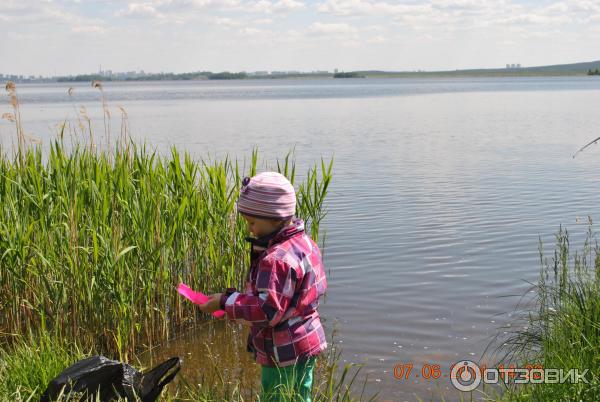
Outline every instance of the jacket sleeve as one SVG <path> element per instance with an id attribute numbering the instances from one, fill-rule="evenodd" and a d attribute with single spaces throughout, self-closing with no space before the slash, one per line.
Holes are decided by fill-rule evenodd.
<path id="1" fill-rule="evenodd" d="M 256 284 L 258 295 L 254 295 L 246 293 L 235 292 L 226 299 L 224 307 L 228 317 L 231 320 L 243 319 L 254 325 L 264 327 L 272 327 L 278 324 L 288 308 L 293 297 L 296 285 L 296 277 L 294 269 L 286 262 L 267 256 L 259 263 Z"/>

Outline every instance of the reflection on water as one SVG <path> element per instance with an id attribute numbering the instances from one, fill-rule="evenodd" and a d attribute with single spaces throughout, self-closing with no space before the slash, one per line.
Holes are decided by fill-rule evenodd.
<path id="1" fill-rule="evenodd" d="M 251 355 L 245 351 L 245 343 L 248 331 L 247 327 L 239 324 L 227 324 L 222 320 L 211 319 L 206 322 L 179 334 L 173 339 L 157 348 L 148 351 L 138 356 L 140 363 L 147 367 L 153 366 L 173 356 L 179 356 L 182 360 L 181 370 L 173 384 L 169 388 L 171 392 L 175 392 L 179 384 L 184 381 L 194 385 L 201 384 L 205 385 L 218 384 L 219 389 L 231 388 L 237 385 L 245 398 L 250 398 L 257 393 L 260 385 L 260 366 L 255 363 Z"/>
<path id="2" fill-rule="evenodd" d="M 581 244 L 587 229 L 587 216 L 600 217 L 600 151 L 594 146 L 572 159 L 573 152 L 599 134 L 600 80 L 580 78 L 504 79 L 314 81 L 290 82 L 107 84 L 108 101 L 126 107 L 133 136 L 166 153 L 173 144 L 197 157 L 232 155 L 241 161 L 249 156 L 254 145 L 270 166 L 294 147 L 300 174 L 311 163 L 334 156 L 334 177 L 326 203 L 329 212 L 321 227 L 326 231 L 324 255 L 330 288 L 320 309 L 328 332 L 339 322 L 336 344 L 343 348 L 342 362 L 364 363 L 369 395 L 378 390 L 383 400 L 439 399 L 442 391 L 450 401 L 458 399 L 447 379 L 432 382 L 418 378 L 395 380 L 392 369 L 397 363 L 438 364 L 447 371 L 452 363 L 462 359 L 478 361 L 495 334 L 514 319 L 514 306 L 539 274 L 538 242 L 541 237 L 547 254 L 551 254 L 554 235 L 561 223 L 569 228 L 572 244 Z M 209 351 L 217 358 L 223 373 L 242 376 L 246 388 L 260 375 L 245 348 L 244 330 L 217 322 L 184 335 L 157 351 L 157 356 L 183 355 L 186 376 L 215 375 Z M 72 100 L 64 100 L 65 85 L 22 87 L 24 129 L 48 142 L 49 133 L 62 118 L 74 118 L 74 105 L 85 104 L 98 132 L 102 132 L 101 109 L 90 88 L 81 90 Z M 0 122 L 0 142 L 11 138 L 12 127 L 5 121 Z"/>

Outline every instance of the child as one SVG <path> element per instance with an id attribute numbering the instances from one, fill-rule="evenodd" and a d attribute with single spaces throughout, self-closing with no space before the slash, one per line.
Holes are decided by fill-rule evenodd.
<path id="1" fill-rule="evenodd" d="M 317 309 L 320 296 L 326 292 L 327 284 L 321 254 L 317 245 L 304 230 L 304 220 L 295 217 L 296 199 L 294 188 L 284 176 L 276 172 L 266 172 L 244 178 L 236 210 L 245 218 L 249 231 L 255 236 L 245 238 L 252 243 L 250 268 L 246 280 L 246 290 L 242 293 L 231 287 L 224 293 L 215 294 L 199 308 L 207 314 L 222 308 L 231 321 L 245 322 L 251 326 L 246 349 L 254 354 L 255 359 L 261 366 L 261 382 L 266 400 L 283 400 L 285 392 L 293 388 L 302 401 L 311 401 L 312 373 L 317 355 L 327 348 L 324 332 Z"/>

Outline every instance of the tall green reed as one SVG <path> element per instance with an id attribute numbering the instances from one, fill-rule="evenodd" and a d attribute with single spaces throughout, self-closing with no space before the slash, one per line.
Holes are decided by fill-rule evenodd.
<path id="1" fill-rule="evenodd" d="M 535 297 L 523 310 L 518 329 L 509 330 L 509 335 L 503 347 L 505 351 L 504 359 L 521 367 L 540 365 L 544 368 L 562 369 L 566 372 L 571 369 L 589 370 L 585 377 L 587 381 L 529 384 L 521 386 L 509 386 L 503 396 L 503 400 L 519 401 L 576 400 L 591 401 L 600 399 L 600 371 L 598 367 L 600 356 L 600 250 L 590 217 L 587 233 L 582 248 L 573 252 L 568 230 L 561 226 L 555 236 L 555 247 L 553 256 L 549 259 L 543 255 L 543 246 L 541 239 L 539 248 L 541 268 L 538 283 L 533 286 Z"/>
<path id="2" fill-rule="evenodd" d="M 76 142 L 67 146 L 62 136 L 51 143 L 46 154 L 38 147 L 25 147 L 12 157 L 0 154 L 0 336 L 11 338 L 9 334 L 22 334 L 29 328 L 40 328 L 41 324 L 57 338 L 78 339 L 82 345 L 126 359 L 135 351 L 150 347 L 167 339 L 178 328 L 204 318 L 196 308 L 177 295 L 176 286 L 181 281 L 208 292 L 219 291 L 228 286 L 242 287 L 248 263 L 245 223 L 234 212 L 243 173 L 237 160 L 198 161 L 172 147 L 169 155 L 162 155 L 121 136 L 111 149 L 98 150 L 91 142 L 87 147 Z M 332 176 L 330 162 L 327 169 L 321 160 L 321 171 L 311 167 L 306 182 L 299 184 L 297 215 L 305 219 L 315 237 L 319 234 L 322 203 Z M 296 169 L 294 161 L 287 157 L 278 167 L 293 181 Z M 254 149 L 247 172 L 250 176 L 256 173 L 258 151 Z"/>

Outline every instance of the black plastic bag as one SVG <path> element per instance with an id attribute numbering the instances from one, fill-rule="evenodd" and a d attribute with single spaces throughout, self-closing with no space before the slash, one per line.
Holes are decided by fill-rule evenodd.
<path id="1" fill-rule="evenodd" d="M 76 362 L 51 381 L 42 396 L 40 402 L 49 402 L 55 400 L 63 391 L 63 396 L 71 395 L 73 401 L 85 401 L 89 399 L 94 400 L 99 391 L 100 401 L 105 402 L 112 401 L 119 398 L 124 398 L 130 401 L 136 401 L 151 402 L 156 401 L 165 385 L 171 382 L 180 369 L 181 361 L 178 357 L 174 357 L 145 372 L 140 372 L 128 364 L 108 359 L 103 356 L 92 356 L 92 357 Z"/>

